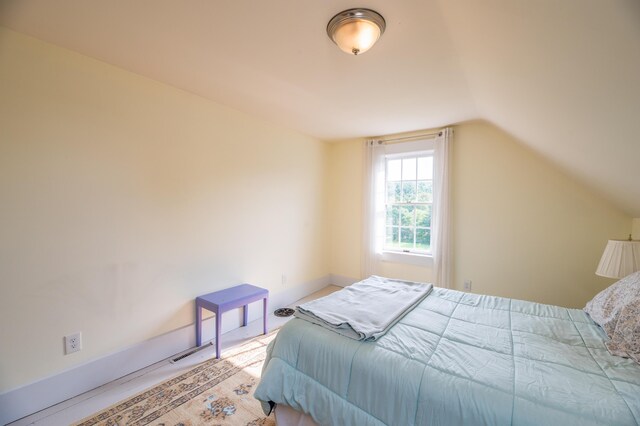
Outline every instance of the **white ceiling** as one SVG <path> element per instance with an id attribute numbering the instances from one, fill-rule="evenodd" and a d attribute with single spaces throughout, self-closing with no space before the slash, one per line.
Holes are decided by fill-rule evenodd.
<path id="1" fill-rule="evenodd" d="M 292 0 L 178 0 L 0 0 L 0 25 L 76 51 L 325 140 L 385 134 L 437 127 L 477 118 L 490 121 L 608 197 L 630 215 L 640 218 L 640 0 L 376 0 L 351 3 L 335 0 L 312 1 Z M 342 53 L 325 35 L 326 24 L 336 12 L 355 6 L 375 9 L 385 17 L 388 29 L 374 49 L 356 58 Z"/>

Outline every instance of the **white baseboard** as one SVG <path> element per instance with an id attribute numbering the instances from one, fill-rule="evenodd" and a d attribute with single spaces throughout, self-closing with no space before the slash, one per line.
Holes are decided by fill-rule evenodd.
<path id="1" fill-rule="evenodd" d="M 356 282 L 360 281 L 360 279 L 358 279 L 341 275 L 335 274 L 330 274 L 330 278 L 331 284 L 342 287 L 345 287 L 355 283 Z"/>
<path id="2" fill-rule="evenodd" d="M 37 381 L 0 394 L 0 425 L 4 425 L 96 388 L 131 373 L 195 347 L 195 323 L 194 323 L 91 361 Z M 332 276 L 328 275 L 278 292 L 270 292 L 268 312 L 292 303 L 332 283 Z M 236 309 L 223 314 L 222 321 L 222 333 L 241 327 L 242 315 L 241 309 Z M 203 343 L 214 338 L 214 325 L 211 317 L 203 321 Z M 255 302 L 249 306 L 249 322 L 262 317 L 262 302 Z"/>

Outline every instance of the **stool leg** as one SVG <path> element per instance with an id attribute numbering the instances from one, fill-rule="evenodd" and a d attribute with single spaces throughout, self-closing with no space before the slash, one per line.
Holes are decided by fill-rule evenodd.
<path id="1" fill-rule="evenodd" d="M 268 315 L 268 297 L 263 298 L 263 333 L 267 335 L 268 329 L 267 323 Z"/>
<path id="2" fill-rule="evenodd" d="M 198 305 L 197 301 L 196 304 L 196 308 L 195 306 L 196 312 L 196 346 L 200 348 L 202 341 L 202 323 L 201 325 L 202 317 L 202 307 Z"/>
<path id="3" fill-rule="evenodd" d="M 216 331 L 216 359 L 220 359 L 221 347 L 221 340 L 220 336 L 221 334 L 221 313 L 217 309 L 215 313 Z"/>
<path id="4" fill-rule="evenodd" d="M 243 310 L 243 326 L 246 326 L 248 323 L 248 305 L 244 305 Z"/>

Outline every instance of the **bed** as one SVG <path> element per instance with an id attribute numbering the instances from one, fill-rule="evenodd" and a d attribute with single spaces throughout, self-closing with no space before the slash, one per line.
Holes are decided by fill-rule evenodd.
<path id="1" fill-rule="evenodd" d="M 283 327 L 269 347 L 261 381 L 255 392 L 267 412 L 276 404 L 307 414 L 320 425 L 518 425 L 638 425 L 640 421 L 640 365 L 632 360 L 611 355 L 605 346 L 605 333 L 583 311 L 504 298 L 479 295 L 434 287 L 429 295 L 380 338 L 372 342 L 356 341 L 297 318 L 290 321 Z"/>

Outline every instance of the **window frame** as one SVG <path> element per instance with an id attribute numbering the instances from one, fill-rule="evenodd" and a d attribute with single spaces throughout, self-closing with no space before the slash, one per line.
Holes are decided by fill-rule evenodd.
<path id="1" fill-rule="evenodd" d="M 383 181 L 384 187 L 382 194 L 384 194 L 384 215 L 382 219 L 382 228 L 384 231 L 381 237 L 384 239 L 378 253 L 378 260 L 385 262 L 408 264 L 420 266 L 428 266 L 433 264 L 433 256 L 432 252 L 409 252 L 388 250 L 384 248 L 386 241 L 386 187 L 387 183 L 386 172 L 386 164 L 387 158 L 398 155 L 403 156 L 417 156 L 425 152 L 433 157 L 435 156 L 434 147 L 434 139 L 430 138 L 405 142 L 389 144 L 384 147 L 384 172 L 385 176 Z M 435 200 L 432 199 L 432 213 Z M 432 175 L 432 183 L 436 177 Z"/>
<path id="2" fill-rule="evenodd" d="M 428 230 L 430 237 L 432 228 L 431 221 L 428 227 L 421 227 L 417 226 L 415 208 L 421 206 L 429 206 L 432 218 L 433 206 L 433 189 L 431 193 L 431 201 L 425 202 L 414 201 L 408 202 L 394 202 L 390 203 L 388 200 L 388 184 L 392 182 L 400 182 L 402 195 L 404 182 L 416 182 L 416 186 L 419 181 L 430 181 L 433 188 L 433 166 L 431 175 L 426 179 L 419 179 L 416 171 L 415 179 L 404 180 L 401 172 L 400 181 L 395 180 L 391 182 L 388 178 L 388 170 L 389 162 L 393 160 L 417 159 L 427 157 L 431 158 L 432 164 L 434 160 L 434 149 L 425 149 L 418 151 L 409 151 L 385 154 L 384 158 L 385 168 L 385 177 L 384 184 L 385 186 L 384 199 L 385 224 L 384 222 L 385 236 L 382 249 L 383 253 L 391 253 L 418 256 L 432 256 L 431 245 L 429 245 L 429 250 L 422 250 L 415 248 L 417 231 L 420 229 Z M 395 206 L 399 207 L 406 206 L 414 207 L 414 214 L 412 227 L 413 231 L 413 242 L 414 248 L 408 249 L 400 247 L 394 248 L 387 246 L 387 231 L 389 227 L 398 229 L 398 236 L 399 244 L 401 241 L 402 228 L 408 228 L 402 226 L 400 212 L 399 223 L 396 225 L 388 225 L 387 220 L 387 216 L 389 209 Z"/>

